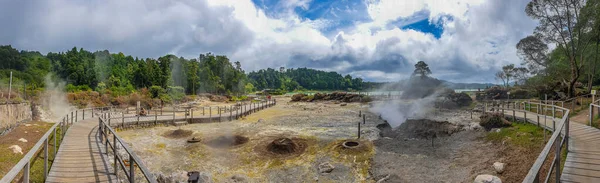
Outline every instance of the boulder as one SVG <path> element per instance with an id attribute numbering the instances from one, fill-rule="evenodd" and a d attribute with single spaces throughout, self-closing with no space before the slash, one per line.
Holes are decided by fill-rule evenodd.
<path id="1" fill-rule="evenodd" d="M 481 174 L 483 175 L 479 175 L 475 178 L 474 183 L 502 183 L 501 179 L 495 176 L 487 174 Z"/>
<path id="2" fill-rule="evenodd" d="M 499 162 L 495 162 L 493 165 L 493 167 L 498 174 L 501 174 L 504 170 L 504 163 Z"/>
<path id="3" fill-rule="evenodd" d="M 328 162 L 325 162 L 320 164 L 319 165 L 318 167 L 319 173 L 331 173 L 335 167 Z"/>
<path id="4" fill-rule="evenodd" d="M 21 139 L 18 139 L 18 141 L 23 142 L 29 142 L 25 139 L 23 138 L 19 138 Z"/>

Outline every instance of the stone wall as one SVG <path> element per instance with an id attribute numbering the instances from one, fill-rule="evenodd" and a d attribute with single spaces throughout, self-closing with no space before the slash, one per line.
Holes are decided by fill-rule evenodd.
<path id="1" fill-rule="evenodd" d="M 30 104 L 26 103 L 22 103 L 18 104 L 0 104 L 0 131 L 14 125 L 18 122 L 24 121 L 33 119 L 32 118 L 32 112 Z"/>

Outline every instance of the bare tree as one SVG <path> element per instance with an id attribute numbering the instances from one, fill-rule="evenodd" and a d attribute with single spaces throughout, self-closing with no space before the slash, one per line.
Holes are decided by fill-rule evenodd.
<path id="1" fill-rule="evenodd" d="M 503 86 L 507 87 L 507 83 L 508 83 L 506 74 L 502 71 L 499 71 L 495 74 L 496 78 L 496 79 L 501 80 L 503 84 Z"/>
<path id="2" fill-rule="evenodd" d="M 539 24 L 535 30 L 535 35 L 538 36 L 548 43 L 556 44 L 558 49 L 564 50 L 565 55 L 569 59 L 569 63 L 571 72 L 568 83 L 568 94 L 570 97 L 574 96 L 574 86 L 580 76 L 584 50 L 590 45 L 591 39 L 584 34 L 590 31 L 591 22 L 580 17 L 589 17 L 588 13 L 594 13 L 594 11 L 581 11 L 587 3 L 597 3 L 597 0 L 532 0 L 527 6 L 525 11 L 529 17 L 539 20 Z"/>
<path id="3" fill-rule="evenodd" d="M 517 45 L 516 44 L 517 52 L 518 56 L 524 61 L 522 65 L 527 65 L 530 71 L 534 74 L 540 73 L 541 70 L 547 67 L 549 49 L 547 44 L 542 41 L 538 36 L 528 36 L 528 37 L 521 39 Z"/>

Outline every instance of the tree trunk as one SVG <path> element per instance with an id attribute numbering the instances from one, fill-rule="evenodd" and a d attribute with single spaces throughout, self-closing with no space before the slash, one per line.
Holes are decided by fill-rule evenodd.
<path id="1" fill-rule="evenodd" d="M 575 97 L 575 88 L 574 86 L 577 81 L 579 77 L 579 72 L 576 64 L 575 63 L 575 59 L 573 54 L 570 59 L 571 71 L 571 76 L 568 87 L 568 98 Z"/>

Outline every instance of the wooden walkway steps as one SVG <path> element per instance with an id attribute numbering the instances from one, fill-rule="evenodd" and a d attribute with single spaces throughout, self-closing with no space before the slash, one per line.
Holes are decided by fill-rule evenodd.
<path id="1" fill-rule="evenodd" d="M 50 172 L 46 180 L 47 183 L 66 182 L 76 182 L 80 183 L 97 182 L 117 182 L 116 177 L 107 158 L 102 149 L 103 145 L 99 142 L 97 133 L 98 119 L 96 118 L 84 120 L 74 123 L 66 133 L 64 141 L 62 142 L 53 165 L 51 167 Z"/>
<path id="2" fill-rule="evenodd" d="M 570 120 L 569 127 L 570 138 L 569 139 L 569 151 L 567 155 L 561 177 L 561 182 L 593 183 L 600 183 L 600 129 L 588 126 L 580 122 Z M 540 115 L 540 126 L 550 129 L 553 129 L 553 121 L 549 116 L 544 123 L 544 117 Z M 524 115 L 523 112 L 519 112 L 513 113 L 512 110 L 505 110 L 504 113 L 507 116 L 511 116 L 515 115 L 516 118 L 524 119 Z M 538 116 L 537 114 L 528 113 L 526 117 L 531 122 L 537 124 Z M 560 119 L 555 119 L 557 128 L 560 124 Z"/>

